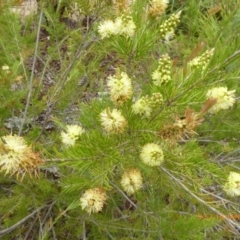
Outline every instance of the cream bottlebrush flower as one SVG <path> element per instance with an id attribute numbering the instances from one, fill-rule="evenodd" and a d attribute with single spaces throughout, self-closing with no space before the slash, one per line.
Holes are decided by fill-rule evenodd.
<path id="1" fill-rule="evenodd" d="M 197 57 L 196 57 L 188 63 L 190 67 L 197 69 L 201 69 L 203 70 L 205 69 L 214 53 L 214 48 L 209 50 L 208 50 L 204 52 L 201 56 Z"/>
<path id="2" fill-rule="evenodd" d="M 122 72 L 118 74 L 117 74 L 114 76 L 109 76 L 108 79 L 107 85 L 109 88 L 111 96 L 112 101 L 116 104 L 120 104 L 121 105 L 126 101 L 130 99 L 131 99 L 133 92 L 132 88 L 132 84 L 131 80 L 126 73 Z"/>
<path id="3" fill-rule="evenodd" d="M 2 66 L 2 70 L 8 72 L 10 68 L 9 67 L 9 66 L 5 64 L 5 65 Z"/>
<path id="4" fill-rule="evenodd" d="M 131 8 L 135 1 L 136 0 L 112 0 L 113 5 L 114 9 L 116 12 L 118 14 L 122 12 L 130 12 Z"/>
<path id="5" fill-rule="evenodd" d="M 180 21 L 180 19 L 181 11 L 178 12 L 178 13 L 171 15 L 171 17 L 164 22 L 160 27 L 160 37 L 165 39 L 166 37 L 169 38 L 169 33 L 173 38 L 175 30 L 175 29 Z"/>
<path id="6" fill-rule="evenodd" d="M 105 38 L 109 38 L 109 37 L 118 33 L 118 29 L 116 28 L 116 24 L 111 20 L 106 20 L 102 22 L 101 22 L 99 26 L 98 27 L 98 33 L 99 33 L 101 38 L 103 39 Z"/>
<path id="7" fill-rule="evenodd" d="M 141 115 L 142 116 L 148 118 L 150 117 L 153 109 L 152 110 L 153 105 L 152 107 L 152 102 L 150 98 L 147 96 L 145 96 L 141 98 L 136 101 L 132 106 L 132 112 L 135 114 Z"/>
<path id="8" fill-rule="evenodd" d="M 135 23 L 133 21 L 131 16 L 123 15 L 119 17 L 115 20 L 115 26 L 117 30 L 117 33 L 115 34 L 122 35 L 128 37 L 132 37 L 134 35 L 136 27 Z"/>
<path id="9" fill-rule="evenodd" d="M 239 174 L 235 172 L 230 172 L 228 179 L 226 183 L 223 188 L 224 190 L 228 195 L 233 197 L 234 196 L 239 196 L 240 194 L 240 174 Z"/>
<path id="10" fill-rule="evenodd" d="M 101 188 L 92 188 L 94 189 L 89 189 L 85 191 L 85 192 L 80 199 L 80 204 L 83 210 L 87 211 L 89 214 L 94 213 L 100 212 L 102 209 L 107 198 L 105 190 Z"/>
<path id="11" fill-rule="evenodd" d="M 126 119 L 122 116 L 121 111 L 114 109 L 112 111 L 108 108 L 107 108 L 100 113 L 100 118 L 101 124 L 105 131 L 109 133 L 114 133 L 118 134 L 119 133 L 123 133 L 127 125 L 127 123 Z"/>
<path id="12" fill-rule="evenodd" d="M 21 137 L 14 135 L 9 135 L 2 137 L 2 138 L 5 145 L 5 148 L 9 150 L 10 151 L 17 152 L 21 154 L 22 153 L 26 151 L 28 147 L 26 144 L 26 143 L 23 137 Z"/>
<path id="13" fill-rule="evenodd" d="M 159 60 L 158 68 L 152 73 L 153 84 L 157 86 L 161 86 L 164 83 L 166 83 L 170 81 L 171 79 L 171 60 L 167 53 L 166 55 L 165 53 Z"/>
<path id="14" fill-rule="evenodd" d="M 12 174 L 16 173 L 17 175 L 22 174 L 23 177 L 26 172 L 27 172 L 31 175 L 32 171 L 33 172 L 37 173 L 37 168 L 42 162 L 43 161 L 39 158 L 38 154 L 32 152 L 31 148 L 28 146 L 23 138 L 15 135 L 8 135 L 3 137 L 2 136 L 2 140 L 0 140 L 0 171 L 4 171 L 6 175 L 7 174 Z"/>
<path id="15" fill-rule="evenodd" d="M 228 92 L 227 87 L 218 87 L 208 90 L 208 91 L 206 95 L 207 99 L 214 98 L 217 100 L 216 104 L 212 106 L 209 110 L 209 113 L 213 113 L 212 114 L 216 113 L 221 110 L 225 110 L 233 106 L 236 100 L 235 99 L 235 90 L 229 91 Z"/>
<path id="16" fill-rule="evenodd" d="M 119 17 L 118 17 L 114 22 L 110 20 L 106 20 L 99 24 L 98 31 L 102 39 L 105 38 L 107 38 L 113 35 L 122 35 L 127 37 L 131 37 L 134 35 L 136 27 L 135 23 L 133 21 L 131 16 L 123 15 Z"/>
<path id="17" fill-rule="evenodd" d="M 144 145 L 141 151 L 140 156 L 141 160 L 146 164 L 150 166 L 160 166 L 164 159 L 163 151 L 162 148 L 158 145 L 154 143 L 147 143 L 149 144 Z"/>
<path id="18" fill-rule="evenodd" d="M 121 184 L 125 192 L 129 195 L 133 194 L 133 193 L 142 188 L 142 177 L 140 171 L 136 169 L 130 169 L 130 170 L 125 172 L 122 177 L 121 182 Z"/>
<path id="19" fill-rule="evenodd" d="M 61 132 L 62 143 L 65 145 L 70 146 L 74 145 L 76 141 L 79 137 L 81 135 L 86 131 L 80 126 L 78 125 L 67 125 L 66 128 L 66 132 L 64 131 Z"/>
<path id="20" fill-rule="evenodd" d="M 169 0 L 151 0 L 150 2 L 150 6 L 148 10 L 148 13 L 149 15 L 154 17 L 155 16 L 161 16 L 165 11 L 169 3 Z"/>

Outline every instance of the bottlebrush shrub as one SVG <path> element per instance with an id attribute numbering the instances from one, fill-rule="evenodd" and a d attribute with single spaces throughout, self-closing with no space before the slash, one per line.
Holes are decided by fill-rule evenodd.
<path id="1" fill-rule="evenodd" d="M 212 130 L 211 121 L 227 115 L 231 116 L 237 106 L 237 89 L 226 81 L 234 78 L 231 71 L 222 73 L 223 69 L 239 58 L 239 52 L 228 55 L 223 62 L 218 62 L 218 54 L 225 54 L 223 46 L 206 46 L 206 49 L 190 49 L 190 58 L 181 50 L 182 62 L 175 58 L 172 51 L 180 51 L 173 46 L 181 46 L 178 40 L 185 36 L 175 31 L 183 13 L 180 8 L 171 16 L 155 17 L 155 12 L 161 15 L 169 1 L 162 1 L 161 12 L 153 9 L 158 1 L 134 1 L 114 1 L 105 8 L 114 10 L 114 16 L 107 14 L 100 16 L 82 39 L 87 45 L 90 37 L 94 34 L 92 46 L 78 52 L 77 58 L 80 63 L 71 62 L 72 69 L 68 78 L 61 77 L 56 88 L 49 89 L 48 98 L 44 96 L 43 101 L 49 101 L 52 97 L 55 109 L 53 120 L 57 124 L 55 131 L 37 138 L 36 145 L 39 150 L 36 155 L 26 144 L 22 136 L 18 139 L 26 151 L 12 149 L 8 142 L 9 138 L 2 136 L 0 162 L 0 179 L 3 186 L 11 185 L 11 191 L 4 190 L 3 198 L 0 202 L 4 229 L 0 231 L 0 237 L 16 229 L 14 224 L 28 216 L 32 217 L 37 212 L 36 221 L 42 224 L 38 231 L 35 223 L 28 223 L 29 232 L 34 231 L 42 238 L 51 237 L 79 239 L 201 239 L 212 236 L 219 238 L 238 234 L 236 199 L 239 195 L 239 185 L 240 173 L 232 166 L 227 165 L 228 155 L 221 162 L 214 159 L 214 153 L 207 150 L 209 143 L 221 142 L 203 138 L 205 129 Z M 77 86 L 78 70 L 91 76 L 89 85 L 97 84 L 102 85 L 88 102 L 78 101 L 79 90 Z M 72 124 L 63 120 L 61 108 L 77 102 L 79 115 Z M 14 174 L 20 174 L 22 169 L 29 173 L 37 168 L 40 172 L 36 178 L 24 175 L 21 184 L 14 178 Z M 165 36 L 170 33 L 177 38 L 172 42 Z M 28 158 L 29 154 L 36 160 L 32 166 Z M 110 69 L 102 65 L 104 61 L 110 61 Z M 125 26 L 124 31 L 116 30 L 116 25 Z M 82 71 L 81 67 L 87 62 L 90 66 Z M 104 56 L 101 62 L 93 57 Z M 30 132 L 24 137 L 29 138 L 34 134 Z M 2 71 L 9 71 L 3 64 Z M 121 7 L 128 6 L 125 13 Z M 18 166 L 11 167 L 18 160 Z M 25 161 L 28 165 L 20 168 Z M 22 234 L 28 235 L 25 229 Z M 100 75 L 101 70 L 105 73 Z"/>

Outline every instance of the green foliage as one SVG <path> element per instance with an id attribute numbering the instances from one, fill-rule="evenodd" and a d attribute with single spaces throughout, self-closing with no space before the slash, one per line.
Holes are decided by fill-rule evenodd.
<path id="1" fill-rule="evenodd" d="M 239 215 L 237 196 L 230 198 L 223 189 L 230 171 L 239 172 L 239 107 L 238 103 L 239 87 L 239 40 L 236 35 L 239 24 L 239 4 L 235 1 L 170 1 L 166 10 L 160 17 L 148 17 L 147 1 L 136 0 L 131 8 L 126 1 L 117 1 L 121 6 L 112 1 L 84 0 L 66 1 L 40 1 L 38 14 L 24 17 L 12 12 L 13 2 L 0 6 L 0 48 L 1 52 L 0 61 L 0 121 L 1 125 L 0 160 L 0 237 L 4 239 L 27 239 L 33 236 L 37 239 L 150 239 L 230 239 L 238 237 L 237 227 Z M 22 169 L 23 176 L 5 175 L 4 167 L 13 161 L 7 154 L 9 150 L 3 136 L 9 134 L 22 135 L 34 153 L 26 161 L 39 155 L 44 163 L 37 165 L 37 176 L 28 174 L 33 169 Z M 233 107 L 211 114 L 202 109 L 209 107 L 206 95 L 209 89 L 223 86 L 235 91 L 236 101 Z M 120 32 L 121 28 L 115 28 L 108 37 L 102 37 L 98 28 L 106 20 L 113 21 L 122 14 L 122 8 L 131 16 L 136 28 L 132 37 Z M 133 87 L 133 94 L 125 101 L 122 95 L 118 100 L 124 104 L 117 104 L 113 99 L 120 91 L 111 92 L 109 76 L 116 79 L 123 72 L 127 73 Z M 170 73 L 171 80 L 159 86 L 154 85 L 152 73 L 158 68 L 159 60 L 163 54 L 168 54 L 171 60 Z M 107 193 L 103 206 L 94 213 L 89 214 L 83 204 L 84 194 L 93 189 Z M 156 167 L 143 163 L 143 147 L 150 143 L 156 143 L 163 151 L 164 161 Z M 150 97 L 156 93 L 161 94 L 163 100 L 151 107 L 150 117 L 134 113 L 133 106 L 142 97 Z M 179 24 L 171 38 L 160 37 L 161 26 L 172 14 L 182 11 Z M 129 193 L 122 180 L 125 173 L 133 169 L 139 171 L 142 179 L 140 188 Z M 106 118 L 114 119 L 112 109 L 119 110 L 127 123 L 123 131 L 111 133 L 111 121 L 107 122 Z M 191 69 L 191 61 L 213 47 L 215 52 L 205 68 Z M 64 144 L 69 125 L 80 125 L 84 131 L 81 135 L 76 127 Z M 84 202 L 91 208 L 99 200 L 96 196 Z M 107 108 L 105 120 L 101 120 L 101 115 Z M 128 184 L 133 184 L 136 179 L 132 178 Z M 71 139 L 74 144 L 66 145 Z M 19 159 L 22 153 L 19 149 Z"/>

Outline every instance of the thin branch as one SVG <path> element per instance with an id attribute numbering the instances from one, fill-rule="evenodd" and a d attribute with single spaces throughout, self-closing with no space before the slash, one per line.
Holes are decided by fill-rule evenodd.
<path id="1" fill-rule="evenodd" d="M 136 204 L 119 188 L 117 187 L 119 186 L 114 185 L 116 184 L 110 183 L 126 198 L 136 209 L 138 208 Z"/>
<path id="2" fill-rule="evenodd" d="M 228 157 L 240 152 L 240 148 L 237 149 L 225 155 L 221 160 L 221 162 L 224 161 L 229 160 L 227 159 Z"/>
<path id="3" fill-rule="evenodd" d="M 43 233 L 42 228 L 43 230 L 46 225 L 46 223 L 48 216 L 50 219 L 50 215 L 52 211 L 52 209 L 53 207 L 56 202 L 57 201 L 53 201 L 48 207 L 49 207 L 47 212 L 44 217 L 44 218 L 40 224 L 39 237 L 42 239 L 44 239 L 44 236 L 42 236 L 42 231 Z M 53 228 L 53 224 L 49 224 L 49 226 L 47 230 L 48 231 L 49 231 Z"/>
<path id="4" fill-rule="evenodd" d="M 5 235 L 13 231 L 20 226 L 30 218 L 34 216 L 37 213 L 46 207 L 48 205 L 44 205 L 44 206 L 38 208 L 30 214 L 24 218 L 22 219 L 18 222 L 12 226 L 8 228 L 1 230 L 0 231 L 0 237 Z"/>
<path id="5" fill-rule="evenodd" d="M 225 203 L 231 203 L 229 202 L 233 203 L 232 202 L 224 198 L 222 198 L 222 197 L 217 195 L 202 188 L 200 188 L 201 191 L 214 197 L 217 199 L 218 199 Z"/>
<path id="6" fill-rule="evenodd" d="M 25 235 L 24 240 L 27 240 L 31 238 L 29 236 L 37 220 L 37 219 L 36 217 L 33 221 L 32 223 L 31 221 L 31 225 L 28 230 L 26 234 Z"/>
<path id="7" fill-rule="evenodd" d="M 179 185 L 190 195 L 194 198 L 196 199 L 205 206 L 213 212 L 219 216 L 224 220 L 225 220 L 227 224 L 231 227 L 231 229 L 235 232 L 240 229 L 240 225 L 228 218 L 227 216 L 220 212 L 218 210 L 211 206 L 206 202 L 202 199 L 200 198 L 196 195 L 188 188 L 178 179 L 174 176 L 166 169 L 162 167 L 160 167 L 163 172 L 164 172 L 173 180 Z"/>
<path id="8" fill-rule="evenodd" d="M 83 221 L 83 227 L 82 240 L 87 240 L 86 235 L 86 228 L 85 221 Z"/>
<path id="9" fill-rule="evenodd" d="M 39 44 L 40 34 L 41 26 L 43 15 L 43 11 L 41 10 L 39 19 L 37 33 L 37 37 L 36 42 L 34 55 L 33 62 L 32 66 L 30 79 L 29 86 L 29 90 L 27 98 L 26 105 L 24 110 L 23 119 L 22 119 L 20 127 L 18 133 L 19 137 L 21 135 L 25 121 L 26 121 L 28 110 L 30 104 L 33 88 L 34 71 L 35 69 L 37 59 L 37 55 Z"/>

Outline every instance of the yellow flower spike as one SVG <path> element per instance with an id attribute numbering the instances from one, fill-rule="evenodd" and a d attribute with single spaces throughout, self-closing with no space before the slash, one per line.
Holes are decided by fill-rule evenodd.
<path id="1" fill-rule="evenodd" d="M 201 55 L 202 56 L 196 57 L 193 59 L 188 63 L 191 68 L 196 69 L 200 69 L 204 70 L 210 61 L 214 53 L 214 48 L 211 49 L 206 51 Z"/>
<path id="2" fill-rule="evenodd" d="M 165 21 L 160 27 L 160 37 L 166 40 L 168 40 L 169 36 L 169 34 L 173 36 L 174 36 L 175 29 L 180 21 L 181 11 L 177 12 L 179 13 L 173 14 L 171 15 L 170 18 Z"/>
<path id="3" fill-rule="evenodd" d="M 153 93 L 150 97 L 147 95 L 142 97 L 135 102 L 132 106 L 132 112 L 135 114 L 139 115 L 143 117 L 148 118 L 150 117 L 154 108 L 159 107 L 163 102 L 163 96 L 159 93 Z"/>
<path id="4" fill-rule="evenodd" d="M 169 82 L 171 79 L 171 60 L 167 53 L 166 55 L 165 53 L 159 60 L 158 68 L 152 73 L 153 84 L 156 86 L 160 86 L 165 83 Z"/>

